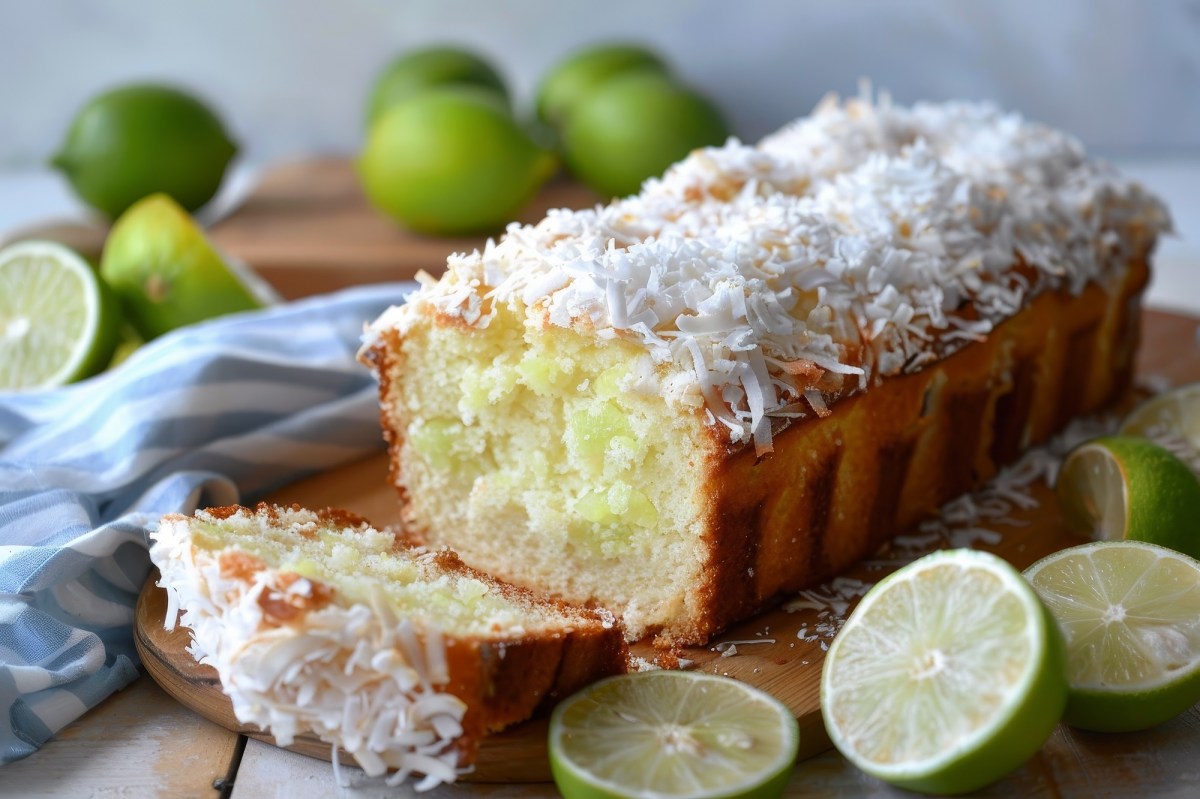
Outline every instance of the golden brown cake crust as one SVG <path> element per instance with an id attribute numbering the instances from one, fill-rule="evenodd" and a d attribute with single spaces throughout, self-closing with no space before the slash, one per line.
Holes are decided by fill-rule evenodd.
<path id="1" fill-rule="evenodd" d="M 710 464 L 711 515 L 707 530 L 710 554 L 705 585 L 699 586 L 704 612 L 662 632 L 660 644 L 701 644 L 725 627 L 763 607 L 779 596 L 833 576 L 960 494 L 974 490 L 1028 447 L 1046 441 L 1077 415 L 1098 411 L 1121 398 L 1130 387 L 1139 332 L 1140 297 L 1149 277 L 1145 260 L 1134 263 L 1111 293 L 1092 283 L 1077 297 L 1064 291 L 1043 293 L 981 342 L 976 342 L 917 373 L 888 377 L 869 391 L 838 401 L 829 417 L 804 419 L 775 436 L 773 455 L 759 458 L 746 446 Z"/>

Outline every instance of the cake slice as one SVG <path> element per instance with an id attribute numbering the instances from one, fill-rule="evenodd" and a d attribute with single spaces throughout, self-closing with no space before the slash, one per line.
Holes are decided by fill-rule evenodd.
<path id="1" fill-rule="evenodd" d="M 238 719 L 269 731 L 281 745 L 288 745 L 298 733 L 310 731 L 334 747 L 348 751 L 369 775 L 396 769 L 395 782 L 414 772 L 425 775 L 421 788 L 452 780 L 474 760 L 481 737 L 522 720 L 596 678 L 625 671 L 627 655 L 620 627 L 608 612 L 577 609 L 539 598 L 465 567 L 451 551 L 418 548 L 346 511 L 313 511 L 260 504 L 256 510 L 235 506 L 197 511 L 194 516 L 165 515 L 153 536 L 151 555 L 168 595 L 167 626 L 178 621 L 192 631 L 191 654 L 216 669 Z"/>
<path id="2" fill-rule="evenodd" d="M 831 102 L 755 146 L 738 143 L 697 151 L 632 197 L 583 211 L 553 211 L 536 226 L 515 225 L 482 251 L 450 257 L 447 271 L 370 325 L 361 356 L 378 374 L 383 428 L 408 525 L 430 545 L 451 545 L 465 561 L 504 579 L 575 602 L 595 602 L 620 614 L 631 637 L 655 634 L 665 643 L 699 643 L 781 595 L 833 575 L 945 502 L 978 485 L 1025 448 L 1048 438 L 1074 416 L 1102 408 L 1130 385 L 1149 256 L 1169 217 L 1159 202 L 1105 164 L 1088 159 L 1074 138 L 984 103 L 921 104 L 908 108 L 864 98 Z"/>

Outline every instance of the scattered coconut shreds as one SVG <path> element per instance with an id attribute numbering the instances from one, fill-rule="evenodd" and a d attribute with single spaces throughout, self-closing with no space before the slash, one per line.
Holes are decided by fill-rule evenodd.
<path id="1" fill-rule="evenodd" d="M 1159 374 L 1139 376 L 1134 383 L 1137 387 L 1145 390 L 1152 394 L 1157 394 L 1162 393 L 1172 388 L 1173 383 L 1169 377 Z M 1198 337 L 1200 339 L 1200 327 L 1197 327 Z"/>
<path id="2" fill-rule="evenodd" d="M 721 657 L 731 657 L 738 654 L 737 649 L 737 645 L 770 644 L 776 643 L 776 639 L 760 637 L 755 639 L 738 640 L 719 642 L 710 649 L 720 653 Z M 756 635 L 762 635 L 762 632 Z"/>

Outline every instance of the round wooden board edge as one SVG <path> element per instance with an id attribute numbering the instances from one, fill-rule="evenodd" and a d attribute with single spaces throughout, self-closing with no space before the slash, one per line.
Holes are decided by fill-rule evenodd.
<path id="1" fill-rule="evenodd" d="M 147 674 L 170 696 L 209 721 L 231 731 L 277 746 L 274 737 L 256 726 L 240 723 L 235 716 L 230 699 L 225 695 L 216 671 L 211 666 L 198 664 L 186 649 L 191 641 L 189 628 L 178 624 L 172 631 L 165 630 L 166 592 L 157 585 L 158 573 L 154 570 L 139 593 L 135 610 L 134 643 Z M 488 783 L 547 782 L 552 781 L 546 749 L 548 719 L 539 717 L 483 739 L 472 771 L 460 776 L 459 781 Z M 314 758 L 331 761 L 331 745 L 308 732 L 297 736 L 293 744 L 281 748 Z M 342 750 L 338 759 L 342 764 L 355 765 L 353 757 Z"/>

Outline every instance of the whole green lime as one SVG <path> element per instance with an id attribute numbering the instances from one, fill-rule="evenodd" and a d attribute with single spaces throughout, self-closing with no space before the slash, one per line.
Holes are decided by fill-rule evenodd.
<path id="1" fill-rule="evenodd" d="M 563 146 L 567 163 L 573 173 L 605 198 L 635 193 L 646 178 L 660 175 L 673 163 L 683 158 L 696 148 L 723 143 L 730 133 L 721 114 L 708 99 L 659 73 L 639 71 L 612 78 L 579 103 L 568 120 L 563 133 Z"/>
<path id="2" fill-rule="evenodd" d="M 667 75 L 668 69 L 664 61 L 656 54 L 643 46 L 632 44 L 609 44 L 591 47 L 575 53 L 559 63 L 543 78 L 535 94 L 538 117 L 553 126 L 563 125 L 578 104 L 592 94 L 606 81 L 620 74 L 637 70 L 648 70 Z"/>
<path id="3" fill-rule="evenodd" d="M 558 168 L 556 156 L 538 146 L 508 112 L 496 93 L 473 87 L 443 87 L 420 92 L 390 109 L 373 125 L 357 165 L 366 195 L 375 206 L 410 229 L 429 234 L 456 234 L 497 229 L 514 217 Z"/>
<path id="4" fill-rule="evenodd" d="M 173 87 L 143 84 L 123 87 L 101 94 L 90 101 L 75 115 L 63 144 L 51 161 L 66 177 L 78 195 L 92 207 L 114 219 L 139 199 L 157 192 L 167 193 L 190 212 L 201 207 L 216 194 L 228 165 L 238 149 L 213 111 L 196 97 Z"/>
<path id="5" fill-rule="evenodd" d="M 474 52 L 455 46 L 437 46 L 407 52 L 390 62 L 374 81 L 367 101 L 367 124 L 369 128 L 392 106 L 416 93 L 432 87 L 455 85 L 475 86 L 492 90 L 508 104 L 508 92 L 504 80 L 492 64 Z"/>

